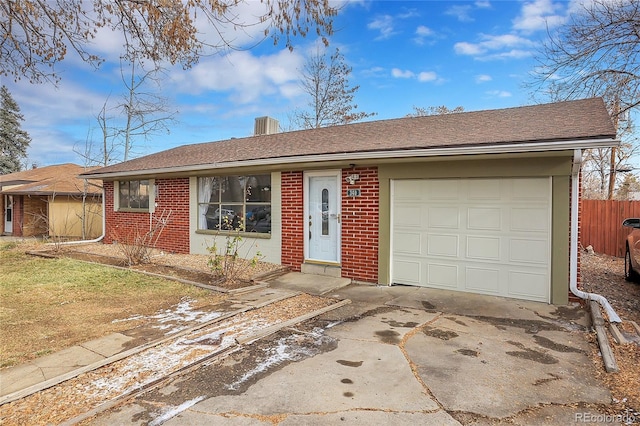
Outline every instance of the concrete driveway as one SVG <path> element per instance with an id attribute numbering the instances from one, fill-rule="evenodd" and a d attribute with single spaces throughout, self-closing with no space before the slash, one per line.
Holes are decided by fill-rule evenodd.
<path id="1" fill-rule="evenodd" d="M 591 350 L 584 337 L 589 321 L 586 312 L 578 307 L 561 306 L 409 287 L 351 286 L 330 292 L 328 296 L 352 300 L 351 304 L 327 313 L 298 327 L 283 330 L 271 339 L 190 374 L 93 419 L 93 424 L 240 425 L 331 425 L 340 423 L 357 425 L 474 424 L 568 424 L 587 417 L 600 415 L 611 400 L 609 392 L 595 377 L 593 364 L 588 355 Z M 290 277 L 271 283 L 276 287 L 296 288 L 295 280 Z M 318 289 L 327 282 L 319 281 Z"/>

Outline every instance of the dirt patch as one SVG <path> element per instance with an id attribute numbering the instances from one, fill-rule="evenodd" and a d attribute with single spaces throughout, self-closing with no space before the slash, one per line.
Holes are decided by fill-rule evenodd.
<path id="1" fill-rule="evenodd" d="M 423 329 L 423 333 L 428 336 L 436 338 L 443 340 L 449 340 L 458 337 L 458 334 L 453 331 L 447 330 L 443 330 L 436 328 L 430 327 L 426 327 Z"/>
<path id="2" fill-rule="evenodd" d="M 630 330 L 630 320 L 640 324 L 640 284 L 624 281 L 624 259 L 603 255 L 582 253 L 580 269 L 583 288 L 586 291 L 600 294 L 606 297 L 622 320 L 622 329 Z M 623 345 L 617 345 L 609 335 L 610 345 L 619 368 L 620 373 L 605 373 L 594 332 L 590 336 L 593 350 L 592 355 L 598 376 L 604 381 L 611 390 L 613 397 L 613 404 L 607 407 L 608 412 L 615 414 L 623 413 L 627 410 L 638 413 L 640 409 L 640 366 L 640 346 L 634 343 Z"/>
<path id="3" fill-rule="evenodd" d="M 76 246 L 65 246 L 56 249 L 38 250 L 36 254 L 53 257 L 64 257 L 106 265 L 127 268 L 133 270 L 200 284 L 217 287 L 227 290 L 239 289 L 255 285 L 255 281 L 263 276 L 286 272 L 288 269 L 281 266 L 264 262 L 253 264 L 243 259 L 238 259 L 237 273 L 230 279 L 223 278 L 212 273 L 208 263 L 209 257 L 205 255 L 189 255 L 171 254 L 156 250 L 152 251 L 149 262 L 130 266 L 121 252 L 116 245 L 96 244 L 88 244 Z"/>

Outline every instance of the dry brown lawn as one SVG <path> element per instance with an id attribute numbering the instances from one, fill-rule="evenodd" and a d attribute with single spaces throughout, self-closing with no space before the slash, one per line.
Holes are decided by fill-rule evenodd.
<path id="1" fill-rule="evenodd" d="M 193 308 L 219 303 L 224 299 L 224 295 L 173 281 L 151 277 L 137 273 L 68 259 L 47 259 L 28 255 L 24 252 L 31 247 L 13 244 L 0 243 L 0 338 L 0 368 L 8 367 L 114 332 L 122 331 L 136 325 L 130 321 L 113 323 L 114 319 L 128 318 L 137 315 L 149 315 L 177 304 L 184 298 L 193 299 Z"/>

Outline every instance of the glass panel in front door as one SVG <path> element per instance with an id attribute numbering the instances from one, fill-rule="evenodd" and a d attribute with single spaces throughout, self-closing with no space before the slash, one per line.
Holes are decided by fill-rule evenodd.
<path id="1" fill-rule="evenodd" d="M 322 190 L 321 197 L 322 231 L 322 235 L 326 236 L 329 235 L 329 192 L 326 188 Z"/>

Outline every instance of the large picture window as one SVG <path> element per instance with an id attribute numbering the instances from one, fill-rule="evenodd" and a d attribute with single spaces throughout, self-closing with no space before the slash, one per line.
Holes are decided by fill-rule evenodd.
<path id="1" fill-rule="evenodd" d="M 262 175 L 202 177 L 198 179 L 198 228 L 202 230 L 237 230 L 267 234 L 271 232 L 271 174 Z"/>
<path id="2" fill-rule="evenodd" d="M 149 210 L 149 195 L 150 185 L 149 180 L 132 180 L 128 181 L 120 181 L 118 193 L 119 209 L 126 209 Z"/>

